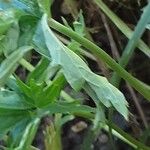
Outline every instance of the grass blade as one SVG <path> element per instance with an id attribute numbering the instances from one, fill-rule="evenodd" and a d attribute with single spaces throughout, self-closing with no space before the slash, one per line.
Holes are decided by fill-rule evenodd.
<path id="1" fill-rule="evenodd" d="M 119 64 L 124 68 L 126 67 L 129 61 L 133 54 L 137 44 L 139 40 L 144 32 L 146 28 L 146 26 L 149 22 L 150 18 L 149 13 L 150 15 L 150 3 L 149 3 L 142 15 L 140 20 L 139 21 L 131 38 L 125 48 L 121 57 L 119 61 Z M 121 78 L 115 73 L 114 73 L 113 78 L 113 82 L 118 88 Z"/>
<path id="2" fill-rule="evenodd" d="M 108 8 L 106 4 L 101 0 L 94 0 L 94 1 L 97 5 L 109 18 L 118 28 L 129 40 L 132 36 L 133 32 L 120 18 Z M 139 49 L 149 57 L 150 57 L 150 48 L 141 40 L 139 40 L 137 46 Z"/>
<path id="3" fill-rule="evenodd" d="M 31 50 L 33 48 L 30 46 L 24 46 L 22 47 L 21 47 L 10 55 L 1 63 L 0 68 L 0 87 L 4 85 L 9 76 L 13 73 L 16 68 L 18 64 L 17 64 L 21 59 L 27 51 Z"/>

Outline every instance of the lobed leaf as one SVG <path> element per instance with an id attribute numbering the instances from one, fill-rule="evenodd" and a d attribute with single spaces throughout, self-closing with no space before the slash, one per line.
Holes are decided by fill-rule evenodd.
<path id="1" fill-rule="evenodd" d="M 102 77 L 97 75 L 93 73 L 82 59 L 72 51 L 71 51 L 60 42 L 55 36 L 49 27 L 47 23 L 47 17 L 45 14 L 42 18 L 42 22 L 41 22 L 46 44 L 51 56 L 53 65 L 59 65 L 61 66 L 66 79 L 75 90 L 77 90 L 81 89 L 84 85 L 86 83 L 94 90 L 97 95 L 98 99 L 107 107 L 111 107 L 111 104 L 115 107 L 118 112 L 122 114 L 126 119 L 128 115 L 127 104 L 127 103 L 122 93 L 116 88 L 109 83 L 105 77 Z M 122 106 L 123 110 L 120 110 L 119 106 Z"/>
<path id="2" fill-rule="evenodd" d="M 117 63 L 115 62 L 113 58 L 112 58 L 102 49 L 87 39 L 78 35 L 77 33 L 71 30 L 59 23 L 53 19 L 50 19 L 49 21 L 49 25 L 54 29 L 59 32 L 69 37 L 70 38 L 72 38 L 81 44 L 90 51 L 97 56 L 97 58 L 103 61 L 107 64 L 109 65 L 112 70 L 116 71 L 117 74 L 125 80 L 135 89 L 141 94 L 148 100 L 150 100 L 150 87 L 141 81 L 137 79 L 134 77 L 124 69 Z"/>

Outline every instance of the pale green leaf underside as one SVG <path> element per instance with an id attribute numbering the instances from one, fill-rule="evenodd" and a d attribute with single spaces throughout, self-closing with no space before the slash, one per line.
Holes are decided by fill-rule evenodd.
<path id="1" fill-rule="evenodd" d="M 106 107 L 110 107 L 112 104 L 116 109 L 116 110 L 122 114 L 126 119 L 128 115 L 127 104 L 127 103 L 123 95 L 119 90 L 109 83 L 105 77 L 99 76 L 93 73 L 83 60 L 76 54 L 72 51 L 70 50 L 59 41 L 49 27 L 47 23 L 47 17 L 48 16 L 44 15 L 41 22 L 44 35 L 46 44 L 49 51 L 52 59 L 53 65 L 59 65 L 62 67 L 64 75 L 71 86 L 76 90 L 77 90 L 81 89 L 84 85 L 84 83 L 87 83 L 93 90 L 96 94 L 99 99 Z M 121 105 L 122 109 L 119 108 Z"/>

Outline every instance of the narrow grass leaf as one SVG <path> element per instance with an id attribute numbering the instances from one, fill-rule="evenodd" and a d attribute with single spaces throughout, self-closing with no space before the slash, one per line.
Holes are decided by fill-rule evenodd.
<path id="1" fill-rule="evenodd" d="M 105 3 L 101 0 L 94 0 L 94 1 L 101 10 L 102 8 L 102 10 L 109 18 L 118 28 L 126 37 L 130 39 L 132 36 L 133 32 L 120 18 L 109 9 Z M 149 57 L 150 57 L 150 48 L 141 40 L 139 40 L 137 46 L 143 53 Z"/>
<path id="2" fill-rule="evenodd" d="M 95 109 L 91 107 L 86 105 L 82 105 L 73 103 L 64 103 L 66 102 L 58 103 L 59 102 L 55 103 L 49 105 L 44 108 L 42 109 L 44 110 L 40 110 L 40 113 L 44 112 L 42 113 L 45 113 L 46 112 L 51 115 L 52 114 L 60 113 L 65 114 L 69 113 L 73 114 L 72 113 L 78 114 L 82 113 L 81 114 L 87 113 L 91 113 L 89 112 L 94 113 L 95 111 Z"/>
<path id="3" fill-rule="evenodd" d="M 33 79 L 37 82 L 40 81 L 41 77 L 46 69 L 47 69 L 50 63 L 50 62 L 47 58 L 43 57 L 33 71 L 30 73 L 29 74 L 27 78 L 27 83 L 29 83 L 31 79 Z"/>
<path id="4" fill-rule="evenodd" d="M 150 15 L 150 3 L 149 3 L 146 8 L 141 17 L 136 27 L 135 26 L 135 31 L 134 31 L 132 36 L 130 40 L 129 40 L 127 44 L 119 61 L 119 64 L 124 68 L 125 68 L 133 55 L 136 47 L 139 40 L 143 34 L 146 28 L 146 26 L 149 22 L 150 18 L 149 13 Z M 113 77 L 114 85 L 116 85 L 116 87 L 118 87 L 120 83 L 121 78 L 115 73 L 114 73 Z"/>
<path id="5" fill-rule="evenodd" d="M 43 32 L 41 28 L 41 22 L 39 22 L 36 28 L 36 30 L 32 40 L 32 44 L 33 44 L 35 50 L 39 53 L 43 55 L 50 60 L 52 60 L 50 58 L 50 54 L 45 43 L 45 40 Z"/>
<path id="6" fill-rule="evenodd" d="M 32 49 L 32 47 L 30 46 L 25 46 L 21 47 L 17 50 L 15 51 L 4 60 L 0 65 L 0 87 L 4 85 L 9 77 L 15 70 L 18 64 L 17 64 L 22 57 L 23 57 L 26 52 Z"/>

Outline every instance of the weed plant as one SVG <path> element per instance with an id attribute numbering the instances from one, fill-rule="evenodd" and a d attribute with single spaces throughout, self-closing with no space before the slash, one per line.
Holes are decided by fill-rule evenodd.
<path id="1" fill-rule="evenodd" d="M 128 121 L 129 115 L 128 107 L 130 107 L 122 92 L 118 90 L 121 78 L 127 82 L 148 101 L 150 100 L 150 87 L 134 77 L 124 69 L 133 55 L 136 46 L 148 57 L 150 57 L 150 48 L 140 39 L 150 21 L 150 3 L 147 4 L 137 25 L 133 31 L 117 16 L 110 10 L 102 0 L 92 0 L 93 4 L 97 5 L 106 15 L 129 40 L 118 63 L 102 49 L 86 38 L 84 18 L 81 10 L 73 24 L 73 29 L 63 17 L 63 25 L 52 18 L 51 11 L 52 0 L 34 0 L 30 1 L 24 0 L 16 0 L 8 1 L 0 0 L 0 76 L 0 139 L 4 141 L 4 145 L 1 145 L 1 149 L 8 150 L 33 150 L 37 148 L 32 145 L 34 139 L 42 118 L 49 116 L 53 117 L 53 121 L 45 127 L 44 136 L 45 149 L 50 150 L 62 150 L 61 137 L 61 129 L 64 124 L 78 116 L 88 119 L 92 125 L 90 137 L 85 140 L 84 145 L 82 149 L 89 149 L 93 141 L 101 129 L 104 129 L 131 146 L 136 149 L 149 150 L 150 148 L 126 133 L 112 122 L 105 112 L 108 109 L 112 111 L 116 111 Z M 114 72 L 110 82 L 103 76 L 98 75 L 91 71 L 84 58 L 85 56 L 95 59 L 95 56 L 109 67 Z M 69 85 L 73 91 L 83 91 L 95 102 L 95 107 L 88 106 L 84 104 L 79 100 L 65 92 L 65 87 Z M 40 58 L 38 64 L 34 66 L 30 63 L 30 58 L 35 50 Z M 21 80 L 19 75 L 16 70 L 20 67 L 28 70 L 25 79 Z M 70 39 L 65 44 L 66 36 Z M 61 33 L 58 37 L 58 32 Z"/>

